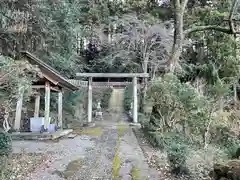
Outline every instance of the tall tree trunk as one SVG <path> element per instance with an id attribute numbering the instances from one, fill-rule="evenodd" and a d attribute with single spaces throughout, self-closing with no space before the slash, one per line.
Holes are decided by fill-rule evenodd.
<path id="1" fill-rule="evenodd" d="M 183 45 L 184 36 L 183 25 L 184 27 L 183 17 L 185 8 L 185 4 L 181 4 L 180 1 L 181 0 L 174 0 L 173 3 L 173 5 L 175 10 L 174 15 L 174 43 L 172 49 L 172 53 L 170 57 L 169 64 L 170 67 L 169 68 L 170 72 L 174 72 L 179 63 L 179 59 L 182 51 Z"/>
<path id="2" fill-rule="evenodd" d="M 140 105 L 140 112 L 145 113 L 146 99 L 147 88 L 148 78 L 144 77 L 142 83 L 142 93 Z M 144 73 L 148 73 L 148 61 L 146 60 L 144 60 L 144 64 L 143 71 Z"/>

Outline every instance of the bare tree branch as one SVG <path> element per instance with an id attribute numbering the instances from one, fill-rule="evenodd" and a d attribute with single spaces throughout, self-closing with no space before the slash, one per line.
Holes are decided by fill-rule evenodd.
<path id="1" fill-rule="evenodd" d="M 236 33 L 234 25 L 233 16 L 235 9 L 236 9 L 238 0 L 234 0 L 233 4 L 230 11 L 229 18 L 229 24 L 230 28 L 234 35 Z"/>
<path id="2" fill-rule="evenodd" d="M 229 17 L 227 21 L 229 22 L 229 28 L 219 26 L 215 25 L 198 26 L 191 28 L 188 29 L 184 31 L 185 36 L 191 33 L 201 31 L 209 30 L 213 30 L 221 32 L 228 34 L 240 34 L 240 32 L 236 32 L 235 28 L 234 27 L 234 18 L 233 20 L 234 11 L 236 8 L 238 1 L 239 0 L 234 0 L 229 13 Z"/>
<path id="3" fill-rule="evenodd" d="M 207 30 L 213 30 L 229 34 L 233 34 L 233 31 L 231 29 L 215 25 L 209 25 L 205 26 L 198 26 L 191 28 L 188 29 L 184 31 L 185 36 L 190 34 L 194 32 L 202 31 Z M 238 34 L 240 34 L 240 32 L 235 32 Z"/>

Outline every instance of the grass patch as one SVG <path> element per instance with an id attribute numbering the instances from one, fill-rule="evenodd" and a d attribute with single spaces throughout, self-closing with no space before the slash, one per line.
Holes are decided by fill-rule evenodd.
<path id="1" fill-rule="evenodd" d="M 93 127 L 95 128 L 91 128 L 77 129 L 73 130 L 73 133 L 80 135 L 95 136 L 101 136 L 103 132 L 102 133 L 102 128 L 100 127 Z"/>
<path id="2" fill-rule="evenodd" d="M 128 125 L 126 125 L 118 124 L 117 127 L 119 137 L 123 136 L 128 129 L 129 128 Z"/>
<path id="3" fill-rule="evenodd" d="M 116 180 L 120 180 L 121 178 L 119 176 L 119 171 L 121 167 L 121 159 L 119 154 L 120 142 L 120 137 L 123 136 L 128 129 L 129 128 L 128 125 L 124 125 L 119 123 L 117 125 L 118 138 L 117 139 L 116 151 L 113 161 L 113 178 L 111 179 Z"/>
<path id="4" fill-rule="evenodd" d="M 132 180 L 140 180 L 140 170 L 137 168 L 133 168 L 131 171 Z"/>
<path id="5" fill-rule="evenodd" d="M 69 180 L 73 177 L 76 176 L 76 172 L 78 172 L 81 167 L 82 169 L 83 164 L 82 159 L 76 159 L 78 160 L 71 161 L 68 165 L 66 169 L 63 173 L 64 178 L 68 180 L 69 178 Z"/>
<path id="6" fill-rule="evenodd" d="M 119 171 L 121 167 L 121 160 L 119 154 L 119 140 L 117 143 L 117 147 L 115 155 L 113 161 L 113 180 L 120 180 L 119 173 Z"/>

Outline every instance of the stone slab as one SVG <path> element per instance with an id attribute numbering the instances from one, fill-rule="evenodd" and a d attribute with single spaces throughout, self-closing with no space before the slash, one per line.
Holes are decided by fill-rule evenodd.
<path id="1" fill-rule="evenodd" d="M 37 133 L 29 132 L 15 132 L 11 133 L 11 136 L 13 140 L 54 140 L 67 135 L 71 133 L 74 130 L 70 129 L 67 129 L 63 130 L 59 130 L 55 132 L 50 133 L 50 132 Z"/>

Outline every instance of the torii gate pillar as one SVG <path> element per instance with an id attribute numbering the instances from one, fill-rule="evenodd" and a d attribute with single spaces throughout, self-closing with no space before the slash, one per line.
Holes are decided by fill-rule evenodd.
<path id="1" fill-rule="evenodd" d="M 88 123 L 91 123 L 92 121 L 92 77 L 89 77 L 88 82 Z"/>
<path id="2" fill-rule="evenodd" d="M 137 77 L 133 77 L 133 121 L 134 123 L 138 123 L 138 107 L 137 92 Z"/>

